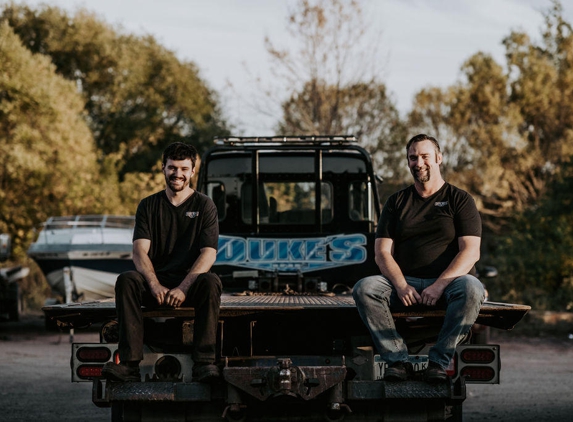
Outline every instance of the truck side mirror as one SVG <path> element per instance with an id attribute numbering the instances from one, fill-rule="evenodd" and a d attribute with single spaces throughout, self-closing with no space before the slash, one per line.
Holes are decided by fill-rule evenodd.
<path id="1" fill-rule="evenodd" d="M 8 259 L 10 255 L 11 243 L 11 238 L 9 234 L 2 233 L 1 235 L 0 233 L 0 261 L 4 261 Z"/>

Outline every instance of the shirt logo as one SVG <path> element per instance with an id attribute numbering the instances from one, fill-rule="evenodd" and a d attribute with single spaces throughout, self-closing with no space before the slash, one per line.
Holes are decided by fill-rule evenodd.
<path id="1" fill-rule="evenodd" d="M 195 218 L 199 216 L 199 212 L 197 211 L 193 212 L 186 212 L 186 214 L 185 215 L 190 218 Z"/>
<path id="2" fill-rule="evenodd" d="M 435 202 L 434 206 L 435 205 L 437 207 L 444 207 L 448 205 L 448 201 L 443 201 L 445 202 Z"/>

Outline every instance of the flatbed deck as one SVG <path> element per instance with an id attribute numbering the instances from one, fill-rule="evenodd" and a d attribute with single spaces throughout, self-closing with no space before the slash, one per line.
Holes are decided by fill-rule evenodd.
<path id="1" fill-rule="evenodd" d="M 322 311 L 327 312 L 337 311 L 356 313 L 356 307 L 353 299 L 350 294 L 331 295 L 241 295 L 224 293 L 221 298 L 221 306 L 220 317 L 224 319 L 253 313 Z M 47 318 L 59 321 L 61 327 L 81 327 L 109 320 L 116 316 L 115 302 L 113 298 L 98 301 L 51 305 L 43 308 Z M 491 302 L 485 302 L 482 306 L 476 323 L 510 331 L 532 307 L 525 305 Z M 159 307 L 144 309 L 144 316 L 148 317 L 183 318 L 194 318 L 194 309 L 185 307 L 178 308 Z M 443 318 L 445 314 L 445 309 L 433 309 L 423 306 L 417 306 L 405 311 L 392 312 L 395 318 Z"/>

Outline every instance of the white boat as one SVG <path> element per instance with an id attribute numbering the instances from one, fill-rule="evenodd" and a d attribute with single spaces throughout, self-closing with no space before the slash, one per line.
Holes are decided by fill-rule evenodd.
<path id="1" fill-rule="evenodd" d="M 135 220 L 134 216 L 100 215 L 78 215 L 74 216 L 51 217 L 44 223 L 36 241 L 30 247 L 27 253 L 39 266 L 55 294 L 62 296 L 66 302 L 90 301 L 115 297 L 114 288 L 117 276 L 121 272 L 135 268 L 132 259 L 132 239 Z"/>

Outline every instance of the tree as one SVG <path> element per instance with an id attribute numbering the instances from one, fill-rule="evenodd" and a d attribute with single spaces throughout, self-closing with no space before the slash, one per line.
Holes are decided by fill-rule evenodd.
<path id="1" fill-rule="evenodd" d="M 446 154 L 453 150 L 453 156 L 446 164 L 448 180 L 469 190 L 477 200 L 484 221 L 486 238 L 485 259 L 498 266 L 503 276 L 496 284 L 487 286 L 496 298 L 529 302 L 542 309 L 571 309 L 573 305 L 572 262 L 569 255 L 573 242 L 571 211 L 571 165 L 573 159 L 573 33 L 571 25 L 563 19 L 561 4 L 555 0 L 551 9 L 545 13 L 545 26 L 540 40 L 535 42 L 522 32 L 512 32 L 504 41 L 507 63 L 504 68 L 486 54 L 478 53 L 469 58 L 462 68 L 464 79 L 446 89 L 430 88 L 418 93 L 409 121 L 418 131 L 433 130 L 445 140 Z"/>
<path id="2" fill-rule="evenodd" d="M 95 15 L 82 9 L 72 17 L 58 8 L 45 6 L 37 10 L 12 4 L 5 7 L 0 19 L 7 22 L 21 38 L 24 45 L 33 52 L 48 55 L 56 67 L 58 73 L 75 83 L 85 100 L 86 119 L 92 131 L 102 161 L 108 154 L 121 154 L 115 162 L 122 177 L 128 172 L 149 172 L 166 145 L 175 141 L 191 142 L 201 151 L 210 145 L 214 136 L 228 133 L 217 102 L 217 96 L 200 77 L 197 67 L 192 63 L 179 61 L 172 52 L 159 45 L 152 36 L 139 37 L 122 33 L 99 20 Z"/>
<path id="3" fill-rule="evenodd" d="M 573 106 L 573 39 L 570 26 L 562 18 L 560 5 L 556 2 L 550 12 L 546 13 L 546 26 L 541 44 L 535 44 L 524 33 L 512 32 L 505 40 L 507 63 L 506 70 L 486 54 L 478 53 L 469 58 L 462 68 L 464 80 L 444 90 L 434 89 L 424 90 L 417 95 L 413 111 L 409 117 L 410 125 L 420 131 L 437 131 L 445 139 L 446 151 L 453 151 L 446 169 L 450 180 L 469 190 L 477 199 L 486 223 L 491 230 L 498 233 L 511 221 L 513 216 L 537 204 L 546 191 L 547 186 L 553 179 L 563 159 L 568 160 L 572 153 L 573 120 L 571 110 Z"/>
<path id="4" fill-rule="evenodd" d="M 508 300 L 519 300 L 530 304 L 536 309 L 544 309 L 573 310 L 573 259 L 571 252 L 573 245 L 573 215 L 571 211 L 573 204 L 573 163 L 566 163 L 562 168 L 555 180 L 548 186 L 547 193 L 540 202 L 538 207 L 532 208 L 517 216 L 508 234 L 498 239 L 496 250 L 497 259 L 496 264 L 501 272 L 506 275 L 500 283 L 492 287 L 494 296 Z"/>
<path id="5" fill-rule="evenodd" d="M 394 159 L 396 151 L 400 150 L 400 163 L 404 162 L 402 153 L 405 130 L 393 101 L 385 86 L 380 80 L 373 58 L 376 54 L 377 45 L 367 45 L 367 28 L 362 9 L 357 1 L 331 0 L 300 0 L 289 16 L 287 30 L 293 39 L 299 41 L 300 50 L 295 51 L 279 49 L 267 37 L 265 45 L 273 63 L 274 80 L 283 85 L 286 93 L 286 100 L 281 100 L 282 119 L 277 125 L 277 132 L 286 135 L 351 134 L 357 135 L 362 143 L 373 155 L 378 168 L 387 176 L 399 175 L 399 167 Z"/>
<path id="6" fill-rule="evenodd" d="M 84 120 L 83 111 L 83 100 L 76 90 L 75 84 L 57 75 L 49 58 L 38 54 L 34 55 L 21 44 L 20 40 L 6 23 L 0 23 L 0 159 L 2 163 L 0 174 L 0 231 L 11 233 L 14 237 L 14 251 L 16 256 L 22 256 L 33 235 L 33 229 L 52 215 L 63 215 L 98 211 L 110 206 L 108 193 L 110 188 L 100 177 L 96 151 L 91 133 Z"/>

